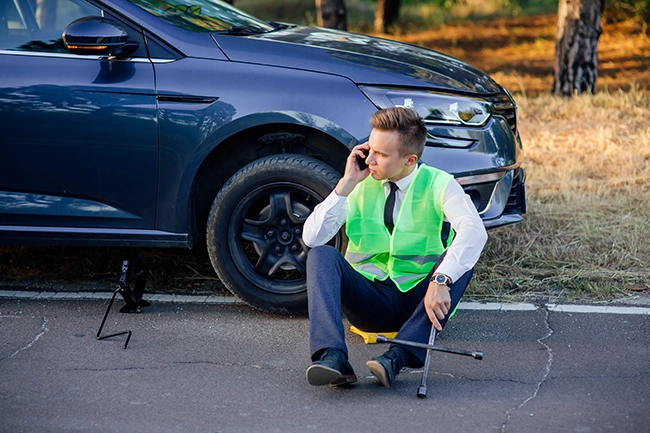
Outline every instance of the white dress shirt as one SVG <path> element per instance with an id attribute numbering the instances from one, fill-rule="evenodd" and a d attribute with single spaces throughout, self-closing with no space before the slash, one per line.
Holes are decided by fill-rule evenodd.
<path id="1" fill-rule="evenodd" d="M 453 178 L 446 187 L 443 198 L 443 209 L 445 220 L 449 222 L 456 233 L 445 257 L 438 267 L 437 272 L 447 275 L 453 282 L 474 267 L 487 240 L 487 233 L 478 213 L 470 198 Z M 348 209 L 346 196 L 340 196 L 333 191 L 328 197 L 318 205 L 307 219 L 303 228 L 303 241 L 310 247 L 323 245 L 333 238 L 346 221 Z M 397 221 L 397 216 L 405 195 L 406 190 L 417 173 L 417 167 L 411 174 L 395 182 L 398 186 L 394 211 L 394 221 Z M 383 180 L 386 197 L 390 191 L 389 181 Z"/>

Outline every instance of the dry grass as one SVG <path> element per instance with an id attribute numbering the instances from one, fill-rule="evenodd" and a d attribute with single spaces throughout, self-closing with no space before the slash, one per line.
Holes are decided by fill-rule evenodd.
<path id="1" fill-rule="evenodd" d="M 521 133 L 525 143 L 527 182 L 530 199 L 530 211 L 523 224 L 493 231 L 472 287 L 475 297 L 486 299 L 568 298 L 572 299 L 588 297 L 605 300 L 632 295 L 632 289 L 647 288 L 650 282 L 650 175 L 650 122 L 647 117 L 650 107 L 650 94 L 637 92 L 617 92 L 566 99 L 548 96 L 523 99 L 521 103 Z"/>
<path id="2" fill-rule="evenodd" d="M 549 96 L 552 80 L 555 15 L 467 23 L 395 38 L 434 48 L 465 60 L 490 74 L 513 92 L 520 106 L 520 129 L 524 145 L 530 206 L 523 223 L 493 230 L 467 296 L 474 299 L 514 301 L 544 299 L 575 299 L 608 300 L 634 295 L 633 289 L 650 288 L 650 129 L 650 40 L 629 22 L 605 26 L 599 45 L 599 74 L 597 95 L 566 99 Z M 1 247 L 0 254 L 0 284 L 32 283 L 54 286 L 76 282 L 88 287 L 103 285 L 108 289 L 115 283 L 123 253 L 115 249 Z M 215 278 L 204 251 L 143 250 L 142 257 L 152 269 L 151 288 L 158 291 L 223 292 L 223 287 Z"/>
<path id="3" fill-rule="evenodd" d="M 578 200 L 587 193 L 600 196 L 637 197 L 647 191 L 650 162 L 650 101 L 649 94 L 636 92 L 616 92 L 612 94 L 601 93 L 594 96 L 588 95 L 566 99 L 546 95 L 520 100 L 521 132 L 526 142 L 526 165 L 531 173 L 531 180 L 539 199 L 545 201 L 554 197 L 561 197 L 571 201 Z"/>
<path id="4" fill-rule="evenodd" d="M 633 89 L 628 91 L 600 92 L 594 96 L 586 95 L 568 100 L 547 95 L 532 98 L 520 97 L 521 115 L 521 133 L 524 140 L 531 210 L 524 223 L 509 232 L 502 230 L 494 236 L 478 274 L 477 286 L 484 289 L 480 296 L 491 297 L 489 290 L 501 289 L 501 295 L 519 298 L 541 297 L 614 299 L 633 295 L 633 290 L 650 288 L 650 158 L 650 94 Z M 499 252 L 509 247 L 516 251 L 514 257 L 502 261 Z M 508 283 L 507 277 L 515 277 Z"/>

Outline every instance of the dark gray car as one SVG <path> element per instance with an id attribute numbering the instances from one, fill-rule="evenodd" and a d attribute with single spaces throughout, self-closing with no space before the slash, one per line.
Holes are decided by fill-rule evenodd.
<path id="1" fill-rule="evenodd" d="M 308 249 L 301 241 L 302 224 L 310 211 L 334 188 L 351 147 L 367 140 L 370 130 L 368 119 L 376 109 L 398 105 L 414 108 L 426 121 L 429 133 L 423 161 L 452 173 L 472 198 L 488 229 L 520 221 L 526 205 L 516 105 L 508 92 L 485 74 L 456 59 L 421 47 L 346 32 L 260 21 L 217 0 L 0 0 L 0 126 L 2 130 L 0 168 L 0 243 L 25 244 L 193 248 L 205 237 L 214 268 L 225 285 L 243 300 L 266 311 L 292 313 L 306 309 L 305 262 Z M 346 243 L 341 233 L 331 243 L 342 250 Z"/>

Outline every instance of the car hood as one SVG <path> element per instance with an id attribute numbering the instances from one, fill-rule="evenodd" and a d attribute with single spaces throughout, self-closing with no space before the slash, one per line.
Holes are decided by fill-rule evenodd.
<path id="1" fill-rule="evenodd" d="M 345 76 L 359 84 L 418 87 L 472 94 L 492 94 L 501 92 L 502 88 L 486 74 L 457 59 L 422 47 L 380 38 L 328 29 L 307 27 L 295 27 L 264 34 L 245 37 L 214 35 L 214 39 L 230 60 L 308 70 Z"/>

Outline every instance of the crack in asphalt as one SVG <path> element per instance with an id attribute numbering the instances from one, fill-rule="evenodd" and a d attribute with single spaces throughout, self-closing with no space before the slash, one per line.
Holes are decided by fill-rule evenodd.
<path id="1" fill-rule="evenodd" d="M 163 367 L 157 366 L 153 366 L 151 367 L 122 367 L 100 368 L 67 368 L 61 369 L 61 371 L 72 372 L 104 372 L 125 371 L 133 371 L 154 370 L 158 370 Z"/>
<path id="2" fill-rule="evenodd" d="M 535 398 L 536 398 L 541 387 L 546 380 L 550 373 L 553 360 L 553 350 L 546 344 L 542 341 L 549 338 L 553 333 L 553 329 L 551 328 L 549 320 L 550 312 L 548 308 L 544 308 L 545 312 L 545 324 L 548 331 L 546 335 L 538 339 L 537 342 L 545 348 L 548 355 L 548 359 L 546 363 L 544 375 L 543 376 L 536 386 L 534 392 L 520 404 L 506 411 L 506 421 L 502 424 L 501 433 L 506 433 L 506 428 L 511 419 L 513 412 L 521 408 Z"/>
<path id="3" fill-rule="evenodd" d="M 44 317 L 40 327 L 42 331 L 33 338 L 27 345 L 20 348 L 11 354 L 5 357 L 0 359 L 2 361 L 12 358 L 20 352 L 27 349 L 31 348 L 45 333 L 50 330 L 46 327 L 47 321 L 46 317 Z"/>

